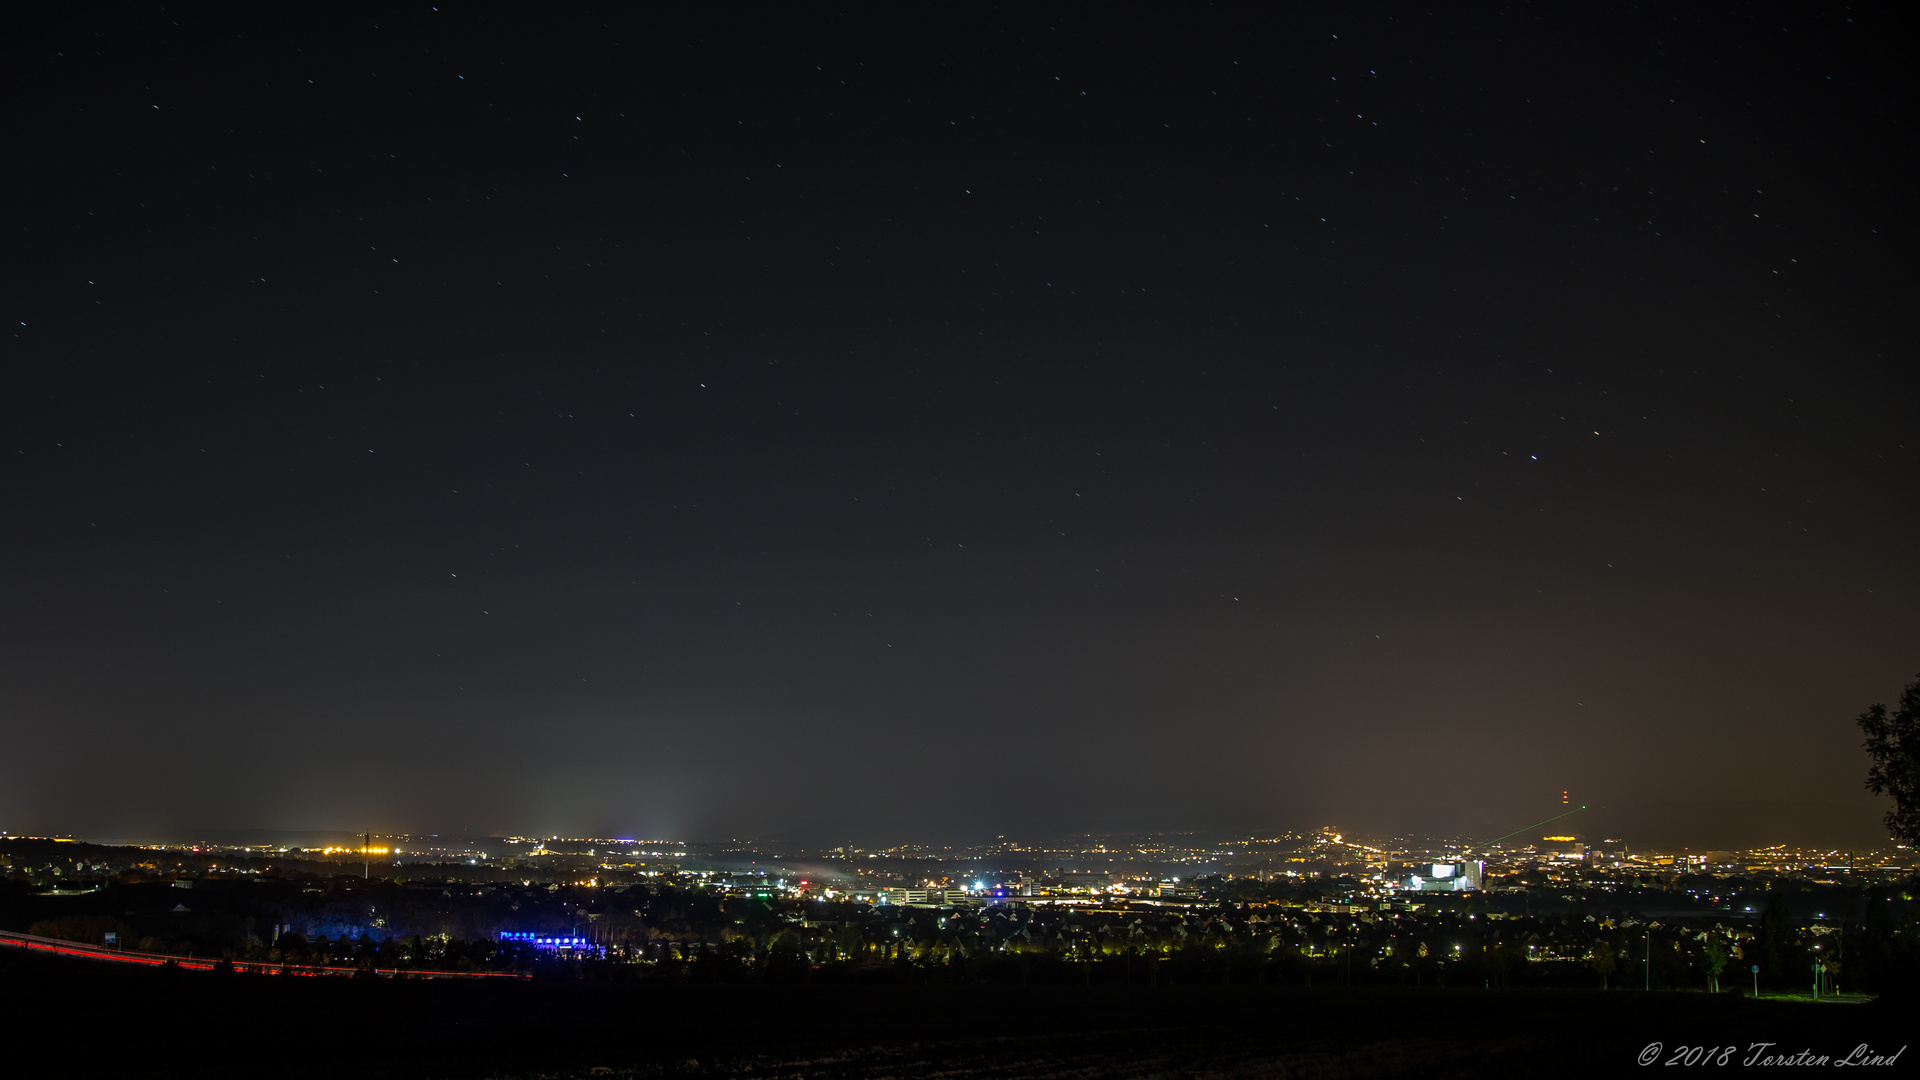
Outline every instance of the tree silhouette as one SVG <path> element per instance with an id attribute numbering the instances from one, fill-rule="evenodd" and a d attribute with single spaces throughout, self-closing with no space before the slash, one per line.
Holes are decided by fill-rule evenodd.
<path id="1" fill-rule="evenodd" d="M 1728 963 L 1729 953 L 1724 944 L 1717 938 L 1709 938 L 1704 947 L 1703 952 L 1708 979 L 1709 992 L 1719 993 L 1719 977 Z"/>
<path id="2" fill-rule="evenodd" d="M 1784 894 L 1778 890 L 1769 895 L 1768 904 L 1762 915 L 1760 933 L 1760 948 L 1767 981 L 1778 983 L 1784 979 L 1790 965 L 1788 952 L 1792 945 L 1792 921 Z"/>
<path id="3" fill-rule="evenodd" d="M 1899 700 L 1899 709 L 1890 716 L 1884 704 L 1874 703 L 1856 721 L 1866 736 L 1865 748 L 1872 762 L 1865 785 L 1873 794 L 1890 796 L 1895 804 L 1883 819 L 1891 834 L 1908 845 L 1920 845 L 1920 680 L 1906 686 Z"/>
<path id="4" fill-rule="evenodd" d="M 1602 940 L 1595 943 L 1592 947 L 1590 965 L 1594 971 L 1601 976 L 1603 989 L 1607 989 L 1609 979 L 1616 969 L 1617 965 L 1615 949 L 1610 941 Z"/>

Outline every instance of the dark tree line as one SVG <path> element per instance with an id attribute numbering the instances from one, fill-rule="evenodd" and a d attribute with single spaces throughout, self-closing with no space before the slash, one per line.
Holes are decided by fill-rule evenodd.
<path id="1" fill-rule="evenodd" d="M 1910 847 L 1920 848 L 1920 680 L 1905 687 L 1896 710 L 1890 714 L 1885 704 L 1873 703 L 1856 721 L 1866 736 L 1865 747 L 1871 763 L 1865 786 L 1875 794 L 1892 797 L 1893 805 L 1883 819 L 1891 835 Z"/>

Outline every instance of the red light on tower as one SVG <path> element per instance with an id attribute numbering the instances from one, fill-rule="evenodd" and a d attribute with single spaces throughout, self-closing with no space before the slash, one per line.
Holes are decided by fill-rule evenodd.
<path id="1" fill-rule="evenodd" d="M 1570 802 L 1569 795 L 1569 791 L 1563 790 L 1562 795 L 1562 804 L 1567 806 Z"/>

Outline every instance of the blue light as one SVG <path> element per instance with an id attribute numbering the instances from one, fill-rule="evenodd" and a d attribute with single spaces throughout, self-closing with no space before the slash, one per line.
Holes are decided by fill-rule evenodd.
<path id="1" fill-rule="evenodd" d="M 590 944 L 589 940 L 584 937 L 569 935 L 550 936 L 532 932 L 501 931 L 498 939 L 506 943 L 517 943 L 530 945 L 540 951 L 576 950 L 598 952 L 598 948 Z"/>

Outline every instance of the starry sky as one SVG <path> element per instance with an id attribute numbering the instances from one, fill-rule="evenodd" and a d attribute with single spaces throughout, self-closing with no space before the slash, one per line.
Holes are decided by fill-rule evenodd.
<path id="1" fill-rule="evenodd" d="M 1892 6 L 1799 4 L 1569 11 L 1560 5 L 1214 7 L 789 11 L 405 4 L 382 11 L 45 8 L 6 34 L 5 357 L 0 363 L 0 828 L 112 835 L 251 826 L 890 841 L 1116 830 L 1508 832 L 1572 799 L 1594 805 L 1582 832 L 1687 845 L 1884 839 L 1852 718 L 1920 672 L 1911 180 L 1914 112 Z"/>

